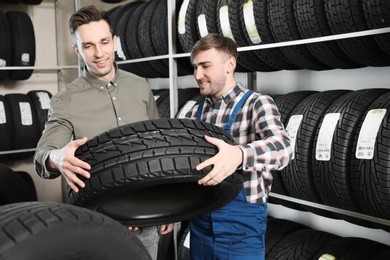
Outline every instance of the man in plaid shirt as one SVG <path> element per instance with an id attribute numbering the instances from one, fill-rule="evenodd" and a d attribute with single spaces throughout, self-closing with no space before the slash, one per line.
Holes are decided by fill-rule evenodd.
<path id="1" fill-rule="evenodd" d="M 273 99 L 269 96 L 250 91 L 234 80 L 234 75 L 237 59 L 237 46 L 232 39 L 216 34 L 209 34 L 198 41 L 192 49 L 191 58 L 194 69 L 194 76 L 200 88 L 200 92 L 205 98 L 204 102 L 193 107 L 185 116 L 214 124 L 229 130 L 235 140 L 236 146 L 230 145 L 221 140 L 207 136 L 206 140 L 217 147 L 219 151 L 215 156 L 204 161 L 197 166 L 197 171 L 211 165 L 212 169 L 206 176 L 199 180 L 200 185 L 216 185 L 232 174 L 238 169 L 242 169 L 244 188 L 234 200 L 224 207 L 209 214 L 190 220 L 190 251 L 191 259 L 222 259 L 257 260 L 265 258 L 265 234 L 267 222 L 267 198 L 271 188 L 272 180 L 271 170 L 280 170 L 286 166 L 291 159 L 293 149 L 284 127 L 280 120 L 280 115 Z"/>

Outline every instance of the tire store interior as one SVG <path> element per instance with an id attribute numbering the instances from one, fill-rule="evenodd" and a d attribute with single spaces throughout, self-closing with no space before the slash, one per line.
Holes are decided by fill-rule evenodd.
<path id="1" fill-rule="evenodd" d="M 128 230 L 120 222 L 91 208 L 72 205 L 69 200 L 69 188 L 63 178 L 43 179 L 36 174 L 33 164 L 33 155 L 47 119 L 50 98 L 80 75 L 84 66 L 74 53 L 68 26 L 69 17 L 81 7 L 93 4 L 108 12 L 114 32 L 118 39 L 115 59 L 119 68 L 145 78 L 152 89 L 160 117 L 167 120 L 181 119 L 190 108 L 202 100 L 189 58 L 192 47 L 197 40 L 209 33 L 217 33 L 232 38 L 237 44 L 239 53 L 235 79 L 254 91 L 269 95 L 274 99 L 294 148 L 293 158 L 286 168 L 273 172 L 273 182 L 268 204 L 268 223 L 266 235 L 266 259 L 390 259 L 390 0 L 122 0 L 0 0 L 0 259 L 137 259 L 137 257 L 121 258 L 113 252 L 136 255 L 138 241 L 133 241 L 126 237 Z M 191 215 L 177 221 L 173 232 L 160 236 L 158 260 L 189 260 L 189 233 L 187 220 Z M 71 237 L 68 230 L 81 229 L 77 244 L 83 244 L 87 257 L 94 251 L 96 257 L 84 258 L 81 247 L 67 245 Z M 73 257 L 56 257 L 60 247 L 73 251 Z"/>

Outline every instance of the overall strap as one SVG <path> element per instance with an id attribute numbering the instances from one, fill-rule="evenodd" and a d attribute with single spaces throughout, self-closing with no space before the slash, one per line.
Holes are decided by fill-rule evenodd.
<path id="1" fill-rule="evenodd" d="M 197 112 L 196 117 L 198 121 L 201 121 L 202 112 L 204 104 L 204 99 L 203 101 L 199 103 L 198 109 Z"/>
<path id="2" fill-rule="evenodd" d="M 225 124 L 224 128 L 227 132 L 231 133 L 231 128 L 235 118 L 238 112 L 245 103 L 246 101 L 253 92 L 252 90 L 248 90 L 245 94 L 235 106 L 233 110 L 227 123 L 228 124 Z M 202 112 L 204 104 L 204 100 L 200 103 L 199 104 L 196 116 L 197 120 L 199 121 L 201 120 Z"/>
<path id="3" fill-rule="evenodd" d="M 236 116 L 238 112 L 242 107 L 245 103 L 246 101 L 253 92 L 252 90 L 248 90 L 245 94 L 235 106 L 232 113 L 231 114 L 228 122 L 225 124 L 224 129 L 231 134 L 232 134 L 231 131 L 232 123 L 233 125 Z"/>

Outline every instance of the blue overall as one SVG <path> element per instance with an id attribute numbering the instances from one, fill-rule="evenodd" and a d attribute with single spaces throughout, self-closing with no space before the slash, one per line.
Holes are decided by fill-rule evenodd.
<path id="1" fill-rule="evenodd" d="M 189 220 L 190 228 L 190 256 L 192 260 L 260 260 L 265 259 L 265 235 L 267 223 L 267 203 L 248 203 L 246 199 L 245 189 L 242 189 L 235 199 L 222 208 L 211 213 L 197 218 Z M 253 91 L 248 91 L 236 105 L 224 129 L 231 133 L 231 127 L 234 121 L 236 115 L 239 110 Z M 203 107 L 203 102 L 198 106 L 197 119 L 200 120 Z"/>

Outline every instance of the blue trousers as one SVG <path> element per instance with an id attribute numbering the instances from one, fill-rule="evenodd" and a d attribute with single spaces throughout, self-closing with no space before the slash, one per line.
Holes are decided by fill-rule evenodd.
<path id="1" fill-rule="evenodd" d="M 190 230 L 190 255 L 192 260 L 260 260 L 265 259 L 265 235 L 267 223 L 267 203 L 247 203 L 245 195 L 245 191 L 242 190 L 237 197 L 226 206 L 207 215 L 189 220 Z"/>

